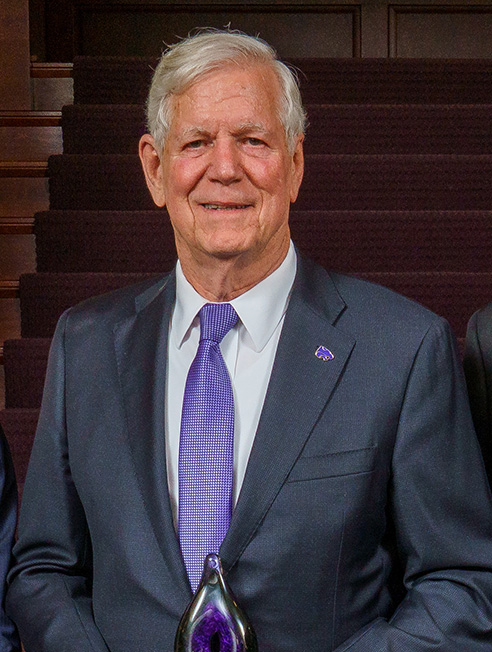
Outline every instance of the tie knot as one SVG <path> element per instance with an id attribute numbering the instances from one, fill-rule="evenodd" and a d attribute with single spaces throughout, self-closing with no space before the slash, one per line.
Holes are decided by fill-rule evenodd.
<path id="1" fill-rule="evenodd" d="M 232 327 L 237 323 L 238 316 L 232 305 L 228 303 L 209 304 L 204 305 L 199 312 L 201 329 L 200 340 L 211 340 L 219 344 Z"/>

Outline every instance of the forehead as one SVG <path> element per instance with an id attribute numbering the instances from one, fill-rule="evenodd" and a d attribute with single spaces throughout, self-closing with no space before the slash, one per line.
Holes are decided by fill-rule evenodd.
<path id="1" fill-rule="evenodd" d="M 267 123 L 264 125 L 273 128 L 279 121 L 277 109 L 280 95 L 280 86 L 277 76 L 270 66 L 262 65 L 250 65 L 244 68 L 234 64 L 229 64 L 205 75 L 189 86 L 181 93 L 172 97 L 171 108 L 171 129 L 189 126 L 204 126 L 208 123 L 226 119 L 231 121 L 239 119 L 247 123 Z"/>

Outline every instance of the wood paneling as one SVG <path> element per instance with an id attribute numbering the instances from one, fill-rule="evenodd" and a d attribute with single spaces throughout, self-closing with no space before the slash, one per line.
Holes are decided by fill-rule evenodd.
<path id="1" fill-rule="evenodd" d="M 17 235 L 24 234 L 33 234 L 34 217 L 0 217 L 0 235 L 8 235 L 13 234 Z"/>
<path id="2" fill-rule="evenodd" d="M 28 0 L 1 0 L 0 6 L 0 109 L 21 110 L 30 108 L 29 65 L 29 37 Z"/>
<path id="3" fill-rule="evenodd" d="M 20 337 L 20 317 L 19 300 L 17 296 L 9 296 L 11 295 L 18 294 L 18 288 L 5 288 L 3 283 L 0 283 L 0 330 L 2 334 L 2 342 L 6 339 L 16 338 Z"/>
<path id="4" fill-rule="evenodd" d="M 17 280 L 22 273 L 35 271 L 35 246 L 34 235 L 30 234 L 2 234 L 0 222 L 0 282 L 4 279 L 13 279 Z"/>
<path id="5" fill-rule="evenodd" d="M 471 4 L 460 0 L 395 0 L 388 2 L 373 0 L 284 0 L 278 3 L 271 0 L 255 0 L 246 4 L 231 0 L 196 4 L 193 0 L 182 0 L 178 3 L 168 0 L 35 0 L 47 11 L 32 18 L 46 23 L 46 30 L 36 28 L 33 38 L 39 51 L 51 61 L 72 61 L 75 54 L 154 56 L 162 49 L 164 43 L 170 43 L 198 26 L 222 27 L 227 24 L 250 33 L 257 33 L 275 46 L 283 58 L 310 56 L 343 57 L 361 56 L 366 57 L 408 56 L 415 57 L 492 57 L 491 22 L 492 0 L 474 0 Z M 39 43 L 40 33 L 46 34 L 46 47 Z"/>
<path id="6" fill-rule="evenodd" d="M 45 178 L 0 178 L 0 217 L 31 217 L 35 212 L 47 209 L 49 204 L 48 191 L 48 180 Z"/>
<path id="7" fill-rule="evenodd" d="M 32 79 L 32 108 L 36 111 L 60 111 L 62 106 L 73 103 L 73 80 L 70 78 L 59 78 L 37 77 Z"/>
<path id="8" fill-rule="evenodd" d="M 71 63 L 33 62 L 30 69 L 31 78 L 70 78 L 72 75 L 72 70 L 73 66 Z"/>
<path id="9" fill-rule="evenodd" d="M 299 2 L 266 2 L 259 0 L 245 4 L 225 1 L 219 3 L 165 2 L 118 2 L 93 0 L 89 2 L 48 0 L 46 4 L 46 56 L 49 61 L 72 61 L 75 54 L 153 56 L 161 50 L 164 43 L 174 42 L 178 36 L 185 36 L 198 26 L 223 27 L 228 24 L 233 28 L 260 35 L 276 47 L 282 57 L 309 56 L 346 57 L 360 56 L 360 3 L 323 1 L 315 3 Z"/>
<path id="10" fill-rule="evenodd" d="M 11 114 L 0 112 L 0 156 L 5 161 L 46 161 L 50 154 L 62 152 L 62 136 L 60 123 L 61 118 L 59 113 L 39 114 L 28 112 L 19 114 L 15 113 Z"/>
<path id="11" fill-rule="evenodd" d="M 390 57 L 462 58 L 492 58 L 492 5 L 487 6 L 463 3 L 462 5 L 444 6 L 390 6 Z"/>
<path id="12" fill-rule="evenodd" d="M 386 5 L 381 3 L 363 4 L 361 8 L 361 57 L 369 57 L 386 58 L 388 55 L 388 35 L 387 31 L 388 19 L 388 9 Z"/>
<path id="13" fill-rule="evenodd" d="M 282 57 L 345 57 L 360 56 L 360 12 L 358 7 L 344 6 L 307 6 L 271 5 L 259 6 L 249 3 L 226 6 L 195 5 L 190 13 L 190 6 L 176 4 L 162 7 L 132 7 L 131 12 L 123 6 L 83 6 L 77 8 L 75 16 L 75 50 L 77 54 L 107 55 L 151 56 L 161 51 L 163 42 L 175 42 L 176 35 L 185 36 L 199 24 L 220 28 L 230 24 L 231 28 L 258 34 L 274 46 Z"/>
<path id="14" fill-rule="evenodd" d="M 47 175 L 47 161 L 0 161 L 0 178 L 7 178 L 30 177 L 30 178 L 43 177 Z"/>

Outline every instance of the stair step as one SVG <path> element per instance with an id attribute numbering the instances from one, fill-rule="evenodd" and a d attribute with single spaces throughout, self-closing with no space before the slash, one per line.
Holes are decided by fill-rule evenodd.
<path id="1" fill-rule="evenodd" d="M 35 273 L 21 275 L 19 285 L 21 313 L 21 331 L 22 337 L 46 338 L 52 336 L 57 321 L 65 310 L 88 298 L 114 290 L 155 277 L 155 274 L 135 273 L 120 274 L 106 273 L 63 274 Z"/>
<path id="2" fill-rule="evenodd" d="M 50 209 L 117 210 L 153 210 L 155 206 L 146 185 L 138 156 L 120 155 L 57 155 L 49 157 L 49 173 Z"/>
<path id="3" fill-rule="evenodd" d="M 490 154 L 492 150 L 492 105 L 316 105 L 307 106 L 309 125 L 303 150 L 308 154 Z M 139 137 L 146 131 L 145 124 L 144 107 L 137 105 L 68 105 L 63 108 L 62 114 L 64 154 L 137 154 Z"/>
<path id="4" fill-rule="evenodd" d="M 361 270 L 374 272 L 449 271 L 477 272 L 492 271 L 492 211 L 292 211 L 290 221 L 293 240 L 299 249 L 325 267 L 349 273 Z M 35 228 L 37 255 L 37 269 L 41 272 L 163 272 L 173 267 L 176 257 L 173 232 L 166 211 L 48 211 L 35 215 Z"/>
<path id="5" fill-rule="evenodd" d="M 19 497 L 21 497 L 37 423 L 39 414 L 39 410 L 35 409 L 5 409 L 0 411 L 0 424 L 8 441 L 15 469 Z"/>
<path id="6" fill-rule="evenodd" d="M 62 110 L 63 144 L 63 150 L 65 154 L 99 154 L 103 152 L 107 154 L 136 154 L 138 150 L 138 142 L 142 134 L 146 132 L 144 105 L 65 105 Z"/>
<path id="7" fill-rule="evenodd" d="M 381 59 L 327 58 L 323 59 L 293 59 L 289 62 L 298 69 L 302 95 L 305 103 L 358 104 L 470 104 L 489 103 L 492 96 L 492 61 L 488 59 L 407 59 L 387 58 Z M 74 101 L 78 104 L 144 104 L 157 60 L 153 58 L 93 57 L 76 57 L 74 61 Z"/>
<path id="8" fill-rule="evenodd" d="M 296 205 L 296 210 L 488 210 L 492 204 L 492 155 L 307 155 L 305 176 Z M 153 210 L 154 206 L 146 186 L 138 157 L 127 155 L 56 155 L 49 158 L 50 190 L 50 209 L 113 210 Z"/>
<path id="9" fill-rule="evenodd" d="M 13 340 L 5 340 L 4 345 L 4 363 L 6 387 L 5 402 L 6 408 L 36 408 L 40 406 L 51 338 L 24 338 Z"/>
<path id="10" fill-rule="evenodd" d="M 163 272 L 172 268 L 176 260 L 176 254 L 173 231 L 166 211 L 155 210 L 138 212 L 122 211 L 50 211 L 36 214 L 34 231 L 36 236 L 37 268 L 39 272 Z"/>
<path id="11" fill-rule="evenodd" d="M 448 319 L 457 337 L 464 337 L 468 320 L 475 311 L 487 303 L 492 295 L 492 272 L 432 272 L 359 272 L 353 275 L 385 286 L 419 302 Z M 21 275 L 20 282 L 21 318 L 22 337 L 46 338 L 52 336 L 58 318 L 65 309 L 87 298 L 141 281 L 152 278 L 152 274 L 115 274 L 107 273 L 73 274 L 37 273 Z"/>

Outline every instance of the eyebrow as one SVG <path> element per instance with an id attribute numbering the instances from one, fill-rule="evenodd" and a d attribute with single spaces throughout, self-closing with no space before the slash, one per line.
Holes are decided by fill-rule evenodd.
<path id="1" fill-rule="evenodd" d="M 248 123 L 243 123 L 239 126 L 238 133 L 243 134 L 250 131 L 258 132 L 263 134 L 268 133 L 268 129 L 260 123 L 246 122 Z"/>
<path id="2" fill-rule="evenodd" d="M 191 127 L 186 129 L 179 133 L 179 137 L 185 139 L 196 137 L 209 135 L 209 131 L 204 128 L 200 127 Z"/>
<path id="3" fill-rule="evenodd" d="M 240 124 L 238 128 L 234 133 L 240 136 L 252 131 L 256 133 L 265 134 L 269 133 L 269 131 L 265 126 L 260 123 L 248 122 Z M 210 136 L 210 131 L 204 127 L 199 126 L 195 126 L 184 129 L 180 134 L 180 138 L 186 139 L 200 137 Z"/>

